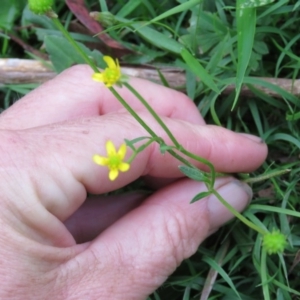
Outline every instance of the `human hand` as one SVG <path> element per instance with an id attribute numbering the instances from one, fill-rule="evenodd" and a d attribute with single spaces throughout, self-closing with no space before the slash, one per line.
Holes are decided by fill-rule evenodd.
<path id="1" fill-rule="evenodd" d="M 86 66 L 75 66 L 21 99 L 0 116 L 1 141 L 0 152 L 1 168 L 0 179 L 1 195 L 0 228 L 1 246 L 0 250 L 1 276 L 0 299 L 143 299 L 161 285 L 182 261 L 193 254 L 204 239 L 233 216 L 212 196 L 192 204 L 188 204 L 195 194 L 205 190 L 205 185 L 182 177 L 178 169 L 179 162 L 167 154 L 161 155 L 157 146 L 151 146 L 137 156 L 128 172 L 122 174 L 113 182 L 108 180 L 108 170 L 93 163 L 92 156 L 97 153 L 105 156 L 105 142 L 110 139 L 118 146 L 126 140 L 146 135 L 144 130 L 120 105 L 107 88 L 91 80 L 92 71 Z M 138 79 L 131 79 L 131 83 L 150 103 L 185 148 L 211 161 L 219 172 L 250 172 L 257 168 L 265 159 L 267 152 L 266 145 L 257 138 L 238 134 L 219 127 L 206 125 L 191 101 L 181 93 Z M 222 196 L 238 210 L 242 210 L 251 198 L 251 188 L 229 177 L 217 179 L 215 187 Z M 139 193 L 104 197 L 99 196 L 86 199 L 87 193 L 102 194 L 122 187 L 141 176 L 147 176 L 152 185 L 159 185 L 163 178 L 171 181 L 150 196 Z M 157 134 L 169 141 L 153 119 L 125 88 L 118 90 Z"/>

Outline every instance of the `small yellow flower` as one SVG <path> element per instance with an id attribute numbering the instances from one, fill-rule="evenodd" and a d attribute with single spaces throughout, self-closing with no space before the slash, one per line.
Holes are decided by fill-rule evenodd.
<path id="1" fill-rule="evenodd" d="M 117 58 L 115 62 L 110 56 L 104 56 L 103 59 L 105 61 L 108 66 L 102 73 L 94 73 L 92 77 L 94 81 L 102 82 L 104 83 L 106 87 L 110 87 L 117 83 L 120 80 L 121 76 L 121 69 Z"/>
<path id="2" fill-rule="evenodd" d="M 124 157 L 125 159 L 126 151 L 126 145 L 125 143 L 121 145 L 118 151 L 116 151 L 114 144 L 110 141 L 109 140 L 106 144 L 107 157 L 103 157 L 97 154 L 93 156 L 93 161 L 97 164 L 103 166 L 107 166 L 109 169 L 109 178 L 112 182 L 113 181 L 118 177 L 119 173 L 119 171 L 124 172 L 128 171 L 130 167 L 130 163 L 123 162 Z"/>

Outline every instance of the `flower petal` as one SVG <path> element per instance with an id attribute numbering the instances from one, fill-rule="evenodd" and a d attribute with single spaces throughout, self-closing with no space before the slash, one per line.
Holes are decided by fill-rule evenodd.
<path id="1" fill-rule="evenodd" d="M 92 75 L 92 79 L 95 81 L 100 82 L 104 82 L 104 78 L 102 73 L 95 73 Z"/>
<path id="2" fill-rule="evenodd" d="M 122 162 L 118 165 L 118 169 L 122 172 L 125 172 L 129 170 L 130 166 L 130 164 L 128 163 Z"/>
<path id="3" fill-rule="evenodd" d="M 125 156 L 127 151 L 126 145 L 124 142 L 120 147 L 118 151 L 118 155 L 121 161 L 122 160 L 123 160 Z"/>
<path id="4" fill-rule="evenodd" d="M 112 57 L 108 56 L 104 56 L 103 59 L 106 63 L 108 66 L 108 68 L 115 69 L 117 68 L 117 66 L 115 62 Z"/>
<path id="5" fill-rule="evenodd" d="M 117 154 L 114 144 L 113 145 L 112 140 L 111 142 L 110 140 L 106 142 L 106 149 L 108 156 L 109 157 L 113 156 Z"/>
<path id="6" fill-rule="evenodd" d="M 101 155 L 94 155 L 93 157 L 93 161 L 97 164 L 103 166 L 107 166 L 109 162 L 108 158 L 100 156 Z"/>
<path id="7" fill-rule="evenodd" d="M 109 175 L 109 179 L 112 181 L 113 181 L 118 177 L 119 171 L 116 169 L 110 169 Z"/>

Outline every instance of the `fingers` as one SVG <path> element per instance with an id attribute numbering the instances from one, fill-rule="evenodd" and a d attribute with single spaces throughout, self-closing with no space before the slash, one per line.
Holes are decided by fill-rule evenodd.
<path id="1" fill-rule="evenodd" d="M 149 194 L 140 192 L 131 192 L 120 195 L 98 196 L 89 197 L 75 213 L 68 219 L 64 223 L 75 239 L 77 243 L 81 243 L 93 240 L 96 237 L 104 230 L 127 213 L 139 205 Z"/>
<path id="2" fill-rule="evenodd" d="M 199 245 L 210 233 L 229 220 L 232 216 L 216 198 L 211 196 L 193 204 L 188 203 L 197 193 L 207 190 L 202 183 L 184 179 L 161 190 L 151 196 L 148 200 L 116 222 L 91 243 L 85 251 L 76 257 L 76 261 L 70 261 L 67 266 L 69 274 L 68 278 L 71 284 L 75 288 L 74 293 L 81 299 L 85 299 L 89 289 L 95 291 L 97 296 L 108 298 L 107 291 L 114 289 L 114 299 L 144 299 L 166 280 L 166 279 L 184 259 L 194 254 Z M 230 178 L 217 179 L 216 187 L 221 196 L 238 210 L 242 210 L 247 204 L 251 196 L 250 188 Z M 80 281 L 85 275 L 85 282 L 89 283 L 88 288 Z"/>
<path id="3" fill-rule="evenodd" d="M 143 175 L 177 178 L 184 176 L 178 170 L 179 162 L 167 153 L 162 156 L 157 145 L 150 146 L 140 153 L 132 163 L 129 171 L 120 174 L 116 181 L 110 181 L 108 177 L 108 168 L 96 165 L 91 159 L 96 152 L 102 156 L 107 156 L 105 146 L 106 141 L 111 139 L 118 149 L 126 137 L 129 140 L 146 135 L 143 128 L 137 124 L 126 112 L 85 119 L 80 121 L 51 125 L 14 133 L 14 138 L 10 137 L 10 131 L 7 137 L 2 137 L 3 144 L 1 169 L 11 171 L 11 166 L 18 166 L 16 174 L 20 174 L 29 180 L 19 180 L 20 184 L 27 181 L 31 182 L 34 193 L 38 190 L 38 197 L 46 209 L 58 218 L 63 221 L 76 211 L 86 198 L 86 192 L 94 194 L 102 194 L 122 187 Z M 196 126 L 182 121 L 165 118 L 163 120 L 185 148 L 194 153 L 211 161 L 217 170 L 230 173 L 235 172 L 247 172 L 256 168 L 264 161 L 267 151 L 266 145 L 260 142 L 254 141 L 246 136 L 237 134 L 223 128 L 210 126 Z M 143 114 L 143 119 L 160 135 L 168 141 L 165 135 L 148 114 Z M 26 184 L 23 189 L 30 189 L 30 185 Z M 36 165 L 40 171 L 36 173 Z M 45 181 L 48 185 L 42 185 Z M 199 163 L 193 162 L 200 167 Z"/>
<path id="4" fill-rule="evenodd" d="M 106 114 L 124 109 L 108 88 L 98 82 L 93 81 L 91 77 L 93 72 L 89 66 L 83 65 L 77 65 L 65 71 L 50 81 L 44 84 L 21 99 L 1 115 L 0 122 L 0 128 L 5 129 L 25 129 L 68 120 Z M 148 102 L 158 114 L 174 118 L 185 120 L 195 124 L 205 124 L 193 102 L 184 94 L 148 81 L 136 78 L 131 78 L 130 83 Z M 122 88 L 116 88 L 124 99 L 132 106 L 135 111 L 144 110 L 143 105 L 124 87 Z"/>

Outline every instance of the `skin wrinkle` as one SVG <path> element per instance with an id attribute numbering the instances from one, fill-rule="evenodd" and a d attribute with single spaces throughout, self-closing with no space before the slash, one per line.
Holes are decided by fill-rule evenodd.
<path id="1" fill-rule="evenodd" d="M 67 262 L 65 275 L 66 279 L 66 281 L 70 281 L 69 285 L 72 286 L 71 290 L 74 290 L 75 294 L 78 287 L 80 287 L 82 283 L 86 282 L 93 281 L 95 280 L 92 274 L 97 274 L 98 272 L 96 271 L 101 270 L 100 275 L 106 269 L 103 269 L 103 264 L 100 256 L 95 255 L 93 251 L 89 251 L 89 260 L 94 263 L 90 264 L 87 264 L 85 260 L 85 265 L 82 260 L 80 258 L 81 253 L 77 256 L 71 261 Z M 75 283 L 71 284 L 72 280 Z"/>
<path id="2" fill-rule="evenodd" d="M 69 299 L 67 300 L 74 299 L 81 299 L 76 297 L 76 292 L 79 286 L 81 286 L 82 282 L 87 282 L 87 277 L 90 278 L 89 276 L 92 272 L 85 271 L 81 264 L 78 263 L 77 259 L 77 255 L 71 259 L 66 261 L 57 267 L 56 271 L 55 282 L 54 284 L 56 287 L 58 298 L 57 297 L 54 299 L 62 300 Z M 68 267 L 71 263 L 73 267 L 73 271 Z M 88 244 L 87 242 L 84 246 L 86 248 Z M 72 282 L 76 277 L 76 281 Z M 55 298 L 50 298 L 53 299 Z"/>
<path id="3" fill-rule="evenodd" d="M 71 282 L 67 285 L 71 286 L 70 290 L 69 299 L 106 299 L 105 294 L 110 294 L 108 290 L 111 289 L 112 294 L 115 290 L 114 285 L 119 281 L 120 274 L 123 270 L 119 264 L 116 264 L 117 258 L 116 256 L 109 255 L 103 256 L 101 252 L 100 254 L 94 249 L 89 247 L 90 243 L 86 243 L 88 251 L 88 255 L 84 253 L 77 255 L 74 260 L 68 262 L 61 266 L 63 273 L 58 276 L 63 276 L 67 282 Z M 99 276 L 99 279 L 95 279 L 95 274 L 108 277 L 109 275 L 112 280 L 108 280 L 105 285 L 101 284 L 101 276 Z M 86 286 L 85 281 L 90 286 L 89 290 L 82 289 L 82 286 Z M 109 274 L 115 273 L 114 278 Z M 108 262 L 107 258 L 112 258 Z M 106 250 L 110 251 L 109 246 Z M 127 273 L 123 276 L 128 277 Z"/>
<path id="4" fill-rule="evenodd" d="M 182 240 L 184 235 L 183 232 L 185 229 L 187 224 L 186 224 L 185 220 L 182 219 L 175 210 L 176 206 L 175 205 L 173 211 L 175 211 L 175 213 L 170 212 L 171 217 L 170 218 L 166 216 L 166 218 L 164 222 L 165 224 L 165 229 L 168 234 L 167 236 L 168 240 L 168 244 L 173 253 L 169 256 L 175 259 L 174 260 L 175 264 L 173 266 L 174 271 L 180 264 L 183 258 L 182 257 L 183 252 L 182 251 L 184 247 L 183 246 Z"/>
<path id="5" fill-rule="evenodd" d="M 108 262 L 108 265 L 112 266 L 111 270 L 112 269 L 116 271 L 114 273 L 118 274 L 118 278 L 114 278 L 115 281 L 119 282 L 126 278 L 127 284 L 123 284 L 123 289 L 122 288 L 115 291 L 119 295 L 123 295 L 127 293 L 132 296 L 127 299 L 135 299 L 132 295 L 136 294 L 136 289 L 132 290 L 132 289 L 127 290 L 126 287 L 130 287 L 134 286 L 149 291 L 154 290 L 157 285 L 157 282 L 153 282 L 153 278 L 158 278 L 159 283 L 163 282 L 166 278 L 166 276 L 162 274 L 165 273 L 165 269 L 161 269 L 161 262 L 153 263 L 153 253 L 150 258 L 146 250 L 142 250 L 146 247 L 143 242 L 134 241 L 137 245 L 136 249 L 141 249 L 138 256 L 134 251 L 131 256 L 129 251 L 124 256 L 124 248 L 119 242 L 117 247 L 118 251 L 115 251 L 111 253 L 110 257 L 114 258 L 112 262 Z M 160 248 L 162 253 L 155 251 L 155 255 L 158 255 L 162 257 L 165 257 L 164 253 L 166 252 L 162 249 L 166 248 L 162 245 Z M 152 234 L 156 228 L 152 229 L 151 223 L 149 230 Z M 151 269 L 147 268 L 150 261 L 152 265 Z M 162 238 L 158 241 L 162 244 Z M 164 260 L 169 260 L 168 256 Z M 145 295 L 149 293 L 146 292 Z M 120 299 L 125 299 L 121 297 Z M 124 290 L 125 286 L 126 290 Z"/>
<path id="6" fill-rule="evenodd" d="M 49 299 L 49 291 L 54 292 L 51 286 L 57 275 L 56 268 L 64 261 L 69 260 L 76 252 L 76 248 L 71 248 L 62 250 L 59 252 L 56 248 L 43 245 L 34 242 L 30 240 L 25 240 L 25 237 L 19 235 L 19 240 L 15 238 L 16 248 L 12 249 L 19 249 L 20 254 L 16 256 L 16 253 L 11 257 L 11 251 L 9 251 L 6 257 L 10 258 L 9 260 L 13 262 L 11 258 L 18 257 L 25 255 L 24 259 L 19 260 L 23 263 L 22 268 L 17 270 L 11 274 L 11 280 L 14 284 L 9 284 L 8 277 L 2 281 L 2 283 L 6 282 L 6 286 L 10 286 L 14 287 L 14 297 L 17 296 L 16 292 L 20 290 L 21 294 L 19 299 L 23 298 L 24 293 L 27 289 L 31 289 L 27 293 L 31 295 L 30 299 Z M 1 299 L 8 299 L 7 294 L 11 292 L 1 288 L 0 295 L 2 294 Z M 43 286 L 43 292 L 45 297 L 42 296 L 40 290 L 35 290 L 34 286 Z M 31 288 L 29 284 L 23 285 L 22 282 L 26 282 L 25 278 L 32 282 Z M 23 248 L 19 248 L 19 244 L 27 245 L 24 253 Z M 37 274 L 31 274 L 31 270 L 37 271 L 41 276 L 36 276 Z M 30 268 L 26 266 L 30 264 Z M 4 250 L 1 247 L 1 252 Z"/>
<path id="7" fill-rule="evenodd" d="M 172 269 L 175 269 L 178 265 L 180 259 L 182 259 L 178 253 L 180 252 L 181 242 L 183 234 L 182 231 L 182 227 L 185 222 L 182 218 L 179 213 L 180 209 L 180 203 L 175 210 L 179 212 L 174 214 L 174 210 L 167 207 L 162 203 L 151 203 L 146 204 L 144 209 L 148 209 L 157 210 L 157 206 L 162 209 L 159 209 L 165 212 L 165 214 L 160 216 L 156 216 L 156 218 L 153 222 L 147 223 L 149 236 L 151 236 L 154 244 L 161 245 L 155 250 L 164 254 L 158 255 L 157 256 L 169 261 L 168 266 L 173 265 Z M 112 254 L 111 253 L 112 257 L 119 257 L 118 261 L 124 262 L 122 264 L 125 268 L 123 269 L 135 269 L 140 266 L 140 258 L 138 257 L 139 261 L 135 259 L 137 258 L 135 250 L 129 258 L 127 253 L 124 257 L 124 252 L 121 243 L 117 249 L 117 255 L 115 250 Z M 138 244 L 137 249 L 141 249 L 141 253 L 144 253 L 148 256 L 145 249 L 145 253 L 143 249 L 148 245 L 144 245 L 142 241 L 136 243 Z M 159 221 L 160 225 L 159 231 L 157 229 L 157 218 L 162 218 L 162 221 Z M 162 261 L 157 261 L 155 264 L 159 270 Z M 139 237 L 138 232 L 136 235 L 133 231 L 132 235 Z M 152 260 L 152 256 L 148 258 Z"/>
<path id="8" fill-rule="evenodd" d="M 168 212 L 169 215 L 165 214 L 164 221 L 166 228 L 165 232 L 169 233 L 168 237 L 170 242 L 170 249 L 174 250 L 173 256 L 176 262 L 174 269 L 179 265 L 182 260 L 186 258 L 195 253 L 199 244 L 195 242 L 199 237 L 194 240 L 194 236 L 198 236 L 199 232 L 199 227 L 194 225 L 197 224 L 197 219 L 191 220 L 191 216 L 187 219 L 183 217 L 181 213 L 182 209 L 182 202 L 178 201 L 177 205 L 173 203 L 172 207 L 166 206 L 165 207 L 164 203 L 159 204 L 165 208 L 161 209 Z M 199 202 L 195 205 L 207 207 L 205 199 L 202 203 Z M 203 236 L 209 230 L 202 228 L 201 233 Z M 207 210 L 197 208 L 201 213 Z M 205 218 L 209 218 L 208 217 L 206 212 Z M 185 239 L 182 237 L 188 237 Z"/>

